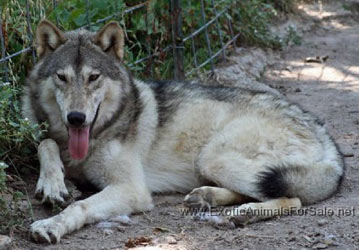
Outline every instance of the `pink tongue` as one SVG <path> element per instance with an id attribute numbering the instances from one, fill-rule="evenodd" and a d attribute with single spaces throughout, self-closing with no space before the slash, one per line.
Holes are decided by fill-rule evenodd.
<path id="1" fill-rule="evenodd" d="M 90 126 L 83 128 L 69 128 L 69 138 L 68 145 L 70 154 L 73 159 L 80 160 L 84 158 L 87 154 L 89 145 L 89 134 Z"/>

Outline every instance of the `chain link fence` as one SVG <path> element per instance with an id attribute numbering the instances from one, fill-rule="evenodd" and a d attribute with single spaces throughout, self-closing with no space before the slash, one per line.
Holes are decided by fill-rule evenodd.
<path id="1" fill-rule="evenodd" d="M 187 6 L 192 1 L 168 0 L 168 12 L 169 20 L 167 32 L 171 39 L 171 43 L 163 45 L 159 44 L 155 45 L 161 49 L 155 49 L 151 48 L 151 43 L 146 43 L 146 55 L 140 58 L 134 57 L 133 61 L 126 61 L 127 66 L 132 70 L 136 70 L 136 66 L 140 64 L 145 67 L 151 77 L 154 77 L 154 69 L 153 65 L 161 58 L 161 63 L 167 63 L 171 64 L 171 74 L 174 79 L 182 79 L 190 77 L 197 72 L 204 68 L 210 70 L 214 75 L 214 65 L 217 60 L 222 60 L 226 58 L 228 49 L 236 47 L 239 36 L 239 28 L 240 18 L 238 14 L 232 14 L 230 1 L 201 0 L 195 1 L 198 5 L 195 10 Z M 33 45 L 22 48 L 10 54 L 6 42 L 7 27 L 3 22 L 2 16 L 0 19 L 0 37 L 1 51 L 0 68 L 1 78 L 3 82 L 9 82 L 9 66 L 15 58 L 24 55 L 31 58 L 32 63 L 37 62 L 36 53 Z M 145 11 L 146 15 L 143 16 L 146 27 L 150 27 L 147 14 L 148 7 L 154 0 L 147 1 L 133 5 L 96 21 L 92 21 L 91 10 L 91 1 L 85 0 L 85 24 L 80 27 L 89 29 L 93 26 L 97 26 L 110 20 L 119 20 L 122 26 L 127 24 L 123 22 L 125 15 L 131 15 L 135 12 L 140 11 Z M 26 35 L 30 45 L 34 43 L 34 37 L 32 27 L 34 27 L 33 19 L 31 15 L 31 4 L 30 0 L 26 0 L 24 14 L 21 18 L 24 18 L 26 23 Z M 52 7 L 54 11 L 58 8 L 59 0 L 52 0 Z M 58 27 L 60 22 L 57 15 L 55 20 Z M 0 14 L 4 11 L 0 9 Z M 140 66 L 140 71 L 144 68 Z"/>

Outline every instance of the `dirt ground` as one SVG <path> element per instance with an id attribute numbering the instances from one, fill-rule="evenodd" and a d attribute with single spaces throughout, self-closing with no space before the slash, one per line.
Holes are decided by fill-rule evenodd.
<path id="1" fill-rule="evenodd" d="M 127 247 L 134 249 L 294 249 L 359 249 L 359 173 L 358 157 L 359 153 L 359 58 L 359 1 L 322 1 L 314 1 L 314 5 L 301 5 L 298 13 L 285 22 L 296 27 L 298 33 L 302 35 L 302 44 L 290 48 L 285 51 L 267 54 L 272 59 L 261 64 L 262 73 L 253 77 L 253 81 L 261 81 L 278 90 L 289 99 L 315 114 L 326 122 L 329 131 L 339 145 L 345 156 L 346 166 L 346 176 L 339 192 L 330 199 L 307 208 L 309 213 L 305 215 L 288 216 L 237 228 L 219 227 L 208 221 L 196 219 L 196 217 L 180 215 L 184 194 L 155 195 L 155 209 L 148 213 L 129 216 L 131 221 L 107 222 L 88 226 L 63 238 L 58 245 L 37 245 L 28 240 L 26 235 L 14 235 L 14 249 L 123 249 Z M 54 213 L 45 209 L 34 199 L 33 204 L 36 219 L 47 217 Z M 304 63 L 306 57 L 329 57 L 323 62 Z M 34 185 L 28 191 L 33 193 Z M 259 60 L 264 55 L 260 53 Z"/>

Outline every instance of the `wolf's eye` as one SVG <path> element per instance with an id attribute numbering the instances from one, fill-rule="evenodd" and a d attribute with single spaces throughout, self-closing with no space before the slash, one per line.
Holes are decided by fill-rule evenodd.
<path id="1" fill-rule="evenodd" d="M 99 74 L 93 74 L 89 76 L 89 82 L 91 82 L 97 80 L 99 78 Z"/>
<path id="2" fill-rule="evenodd" d="M 65 75 L 61 74 L 57 74 L 57 77 L 62 81 L 66 82 L 66 78 Z"/>

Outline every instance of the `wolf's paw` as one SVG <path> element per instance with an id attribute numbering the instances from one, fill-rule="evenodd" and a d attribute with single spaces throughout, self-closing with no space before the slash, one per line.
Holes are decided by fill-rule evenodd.
<path id="1" fill-rule="evenodd" d="M 247 203 L 231 210 L 231 214 L 227 216 L 227 220 L 231 222 L 236 226 L 241 226 L 257 222 L 263 220 L 267 218 L 265 215 L 265 211 L 261 211 L 261 207 L 258 207 L 258 203 Z"/>
<path id="2" fill-rule="evenodd" d="M 30 235 L 33 240 L 38 243 L 57 243 L 61 240 L 60 239 L 64 234 L 64 228 L 61 223 L 57 222 L 55 219 L 52 218 L 41 220 L 34 222 L 31 226 L 30 231 Z"/>
<path id="3" fill-rule="evenodd" d="M 210 187 L 203 186 L 203 187 L 193 189 L 192 192 L 185 196 L 184 201 L 184 205 L 191 208 L 209 208 L 216 205 L 213 201 L 213 193 Z"/>
<path id="4" fill-rule="evenodd" d="M 53 204 L 51 205 L 56 204 L 61 206 L 65 206 L 66 204 L 65 200 L 66 201 L 69 197 L 69 193 L 65 185 L 64 181 L 63 176 L 60 176 L 56 178 L 45 178 L 40 175 L 36 188 L 35 195 L 36 198 L 41 200 L 42 203 Z"/>

